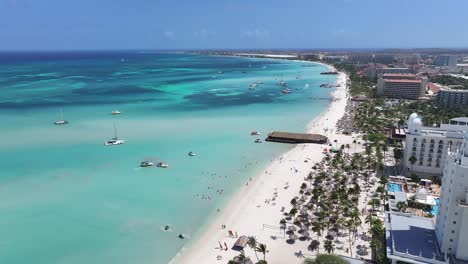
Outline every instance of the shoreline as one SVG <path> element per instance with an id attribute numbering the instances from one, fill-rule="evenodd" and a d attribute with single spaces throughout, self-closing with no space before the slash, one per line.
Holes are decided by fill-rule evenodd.
<path id="1" fill-rule="evenodd" d="M 196 239 L 187 243 L 169 263 L 225 263 L 240 253 L 230 249 L 237 239 L 228 236 L 228 231 L 237 232 L 239 236 L 243 235 L 256 237 L 259 242 L 266 243 L 269 250 L 268 257 L 270 263 L 290 263 L 296 259 L 295 251 L 307 252 L 307 249 L 296 245 L 288 246 L 282 238 L 271 239 L 275 237 L 283 237 L 283 232 L 279 229 L 279 220 L 283 218 L 280 208 L 288 208 L 289 202 L 296 195 L 303 180 L 307 176 L 311 166 L 321 160 L 324 156 L 321 150 L 329 145 L 311 144 L 299 144 L 268 164 L 264 171 L 253 177 L 250 182 L 240 188 L 228 201 L 217 215 L 197 234 Z M 343 137 L 349 138 L 349 143 L 353 142 L 351 136 L 345 136 L 336 133 L 336 123 L 345 113 L 345 108 L 349 97 L 347 91 L 347 74 L 340 72 L 336 81 L 342 87 L 336 87 L 331 95 L 332 101 L 324 114 L 313 119 L 306 124 L 307 133 L 325 133 L 331 142 L 337 138 L 338 142 L 343 142 Z M 333 66 L 319 62 L 299 61 L 309 63 L 315 63 L 325 66 L 331 70 L 335 70 Z M 227 243 L 229 250 L 225 251 L 219 248 L 219 244 Z M 245 253 L 255 262 L 257 257 L 250 251 Z M 273 192 L 279 194 L 273 199 Z M 221 229 L 221 225 L 226 225 L 226 229 Z M 221 256 L 221 260 L 216 257 Z"/>

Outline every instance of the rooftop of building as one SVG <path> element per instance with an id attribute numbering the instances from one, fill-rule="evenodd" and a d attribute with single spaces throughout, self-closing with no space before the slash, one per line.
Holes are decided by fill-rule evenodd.
<path id="1" fill-rule="evenodd" d="M 448 91 L 459 92 L 468 93 L 468 89 L 458 88 L 458 89 L 456 88 L 444 86 L 443 86 L 439 89 L 443 91 Z"/>
<path id="2" fill-rule="evenodd" d="M 428 83 L 428 88 L 431 92 L 435 94 L 436 93 L 441 89 L 441 86 L 435 83 L 429 82 Z"/>
<path id="3" fill-rule="evenodd" d="M 415 216 L 408 214 L 392 212 L 386 212 L 385 215 L 386 237 L 387 243 L 387 256 L 390 258 L 394 257 L 414 260 L 414 263 L 433 263 L 446 261 L 445 256 L 440 251 L 435 233 L 435 229 L 433 220 L 429 218 Z"/>
<path id="4" fill-rule="evenodd" d="M 413 74 L 397 73 L 384 73 L 383 76 L 386 77 L 410 77 L 414 78 L 417 76 Z M 403 68 L 406 69 L 408 68 Z"/>
<path id="5" fill-rule="evenodd" d="M 384 79 L 385 82 L 394 83 L 421 83 L 422 81 L 423 80 L 418 80 L 402 79 Z"/>

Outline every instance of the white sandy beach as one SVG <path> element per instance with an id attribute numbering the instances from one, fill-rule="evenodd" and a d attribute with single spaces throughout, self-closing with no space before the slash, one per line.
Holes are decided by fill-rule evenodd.
<path id="1" fill-rule="evenodd" d="M 291 198 L 298 195 L 300 186 L 314 164 L 322 160 L 324 156 L 321 151 L 328 145 L 308 144 L 300 144 L 270 164 L 261 174 L 256 176 L 233 197 L 197 241 L 192 241 L 191 245 L 172 260 L 171 263 L 226 263 L 240 252 L 231 249 L 237 238 L 228 237 L 228 231 L 231 230 L 239 235 L 253 236 L 257 238 L 258 242 L 266 244 L 269 251 L 266 258 L 269 263 L 301 263 L 302 258 L 298 257 L 299 251 L 307 257 L 311 252 L 307 250 L 308 243 L 304 242 L 291 245 L 286 243 L 283 233 L 279 228 L 279 222 L 283 217 L 281 210 L 283 206 L 289 211 Z M 337 87 L 333 94 L 334 99 L 327 111 L 324 115 L 312 121 L 308 126 L 309 133 L 315 133 L 326 134 L 331 142 L 338 139 L 338 144 L 352 144 L 354 137 L 336 133 L 335 124 L 345 113 L 346 103 L 348 99 L 346 87 L 347 76 L 343 73 L 339 74 L 337 83 L 342 87 Z M 256 262 L 255 252 L 251 249 L 247 248 L 244 253 Z M 219 249 L 219 243 L 226 243 L 229 249 L 227 251 Z M 273 195 L 276 191 L 278 196 L 273 200 Z M 221 229 L 222 225 L 226 225 L 226 229 Z M 328 132 L 325 133 L 324 128 L 328 128 Z"/>

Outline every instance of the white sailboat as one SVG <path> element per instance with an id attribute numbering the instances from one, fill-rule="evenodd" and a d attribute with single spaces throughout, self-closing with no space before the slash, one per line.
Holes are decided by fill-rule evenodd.
<path id="1" fill-rule="evenodd" d="M 117 131 L 115 123 L 114 124 L 114 137 L 106 141 L 105 144 L 106 146 L 119 145 L 120 145 L 125 143 L 125 140 L 119 139 L 118 139 L 117 135 Z"/>
<path id="2" fill-rule="evenodd" d="M 54 122 L 55 125 L 64 125 L 69 123 L 68 121 L 63 118 L 63 111 L 61 107 L 60 109 L 60 119 Z"/>
<path id="3" fill-rule="evenodd" d="M 281 79 L 279 83 L 278 81 L 278 84 L 283 86 L 287 86 L 287 84 L 284 80 L 283 82 L 283 74 L 281 74 Z"/>

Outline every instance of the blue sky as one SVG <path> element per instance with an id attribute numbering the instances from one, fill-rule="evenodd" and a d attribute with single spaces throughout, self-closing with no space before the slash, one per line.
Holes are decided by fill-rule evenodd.
<path id="1" fill-rule="evenodd" d="M 217 48 L 367 48 L 406 47 L 468 47 L 468 1 L 461 0 L 246 0 L 0 0 L 0 50 L 110 49 L 156 49 Z"/>

